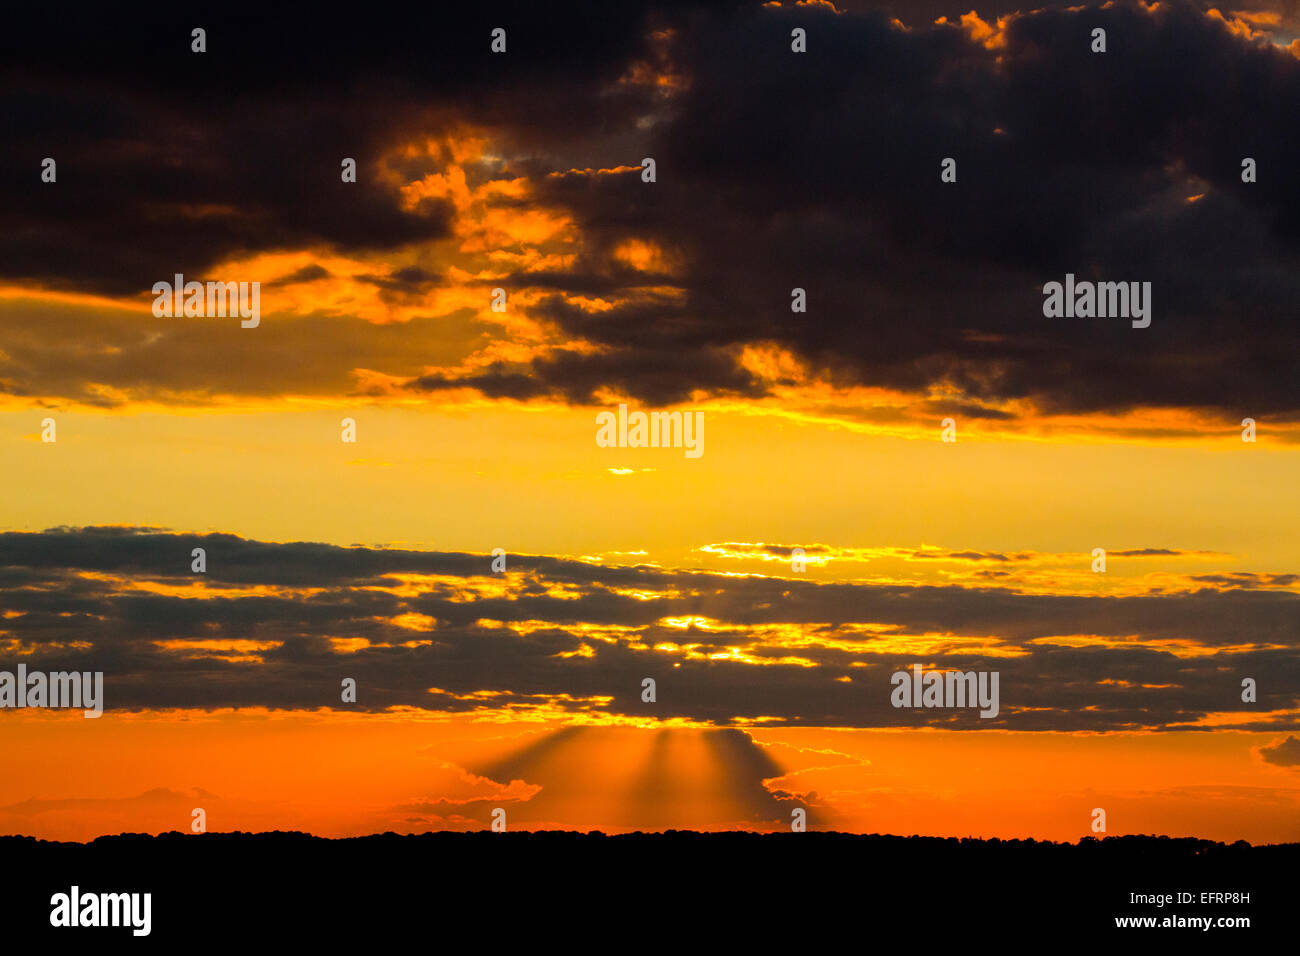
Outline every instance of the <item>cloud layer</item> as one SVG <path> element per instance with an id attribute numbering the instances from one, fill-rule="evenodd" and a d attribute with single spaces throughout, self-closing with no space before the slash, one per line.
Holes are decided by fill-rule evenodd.
<path id="1" fill-rule="evenodd" d="M 885 10 L 725 3 L 702 10 L 666 3 L 534 8 L 530 5 L 417 12 L 397 30 L 381 16 L 338 25 L 231 12 L 205 19 L 209 53 L 189 53 L 189 19 L 95 13 L 49 30 L 50 12 L 27 8 L 3 42 L 0 96 L 13 123 L 0 169 L 0 277 L 33 288 L 132 297 L 178 271 L 196 277 L 223 263 L 290 254 L 301 257 L 265 279 L 309 288 L 279 303 L 284 335 L 258 331 L 267 358 L 228 376 L 230 347 L 197 322 L 103 324 L 98 349 L 34 348 L 22 310 L 5 310 L 0 332 L 0 385 L 15 395 L 106 401 L 105 395 L 196 401 L 202 391 L 275 396 L 306 391 L 422 397 L 468 387 L 490 397 L 592 403 L 616 392 L 656 406 L 712 395 L 754 399 L 794 387 L 879 388 L 975 417 L 1120 413 L 1136 408 L 1191 409 L 1221 420 L 1297 420 L 1295 303 L 1300 296 L 1300 142 L 1294 122 L 1300 67 L 1280 28 L 1176 2 L 1045 9 L 991 20 L 899 21 Z M 1044 319 L 1041 286 L 1069 273 L 1090 279 L 1152 282 L 1154 314 L 1148 330 L 1105 319 Z M 473 332 L 463 325 L 496 285 L 509 290 L 518 313 Z M 346 309 L 359 289 L 410 319 L 394 332 Z M 333 281 L 347 288 L 313 312 L 309 286 Z M 322 341 L 301 376 L 290 373 L 307 335 Z M 458 337 L 450 354 L 430 340 L 433 319 Z M 489 30 L 508 27 L 508 54 L 489 52 Z M 358 184 L 339 183 L 341 157 L 359 160 Z M 41 157 L 58 158 L 58 184 L 39 182 Z M 808 53 L 790 52 L 793 28 L 808 31 Z M 942 158 L 957 160 L 957 183 L 939 181 Z M 790 312 L 792 288 L 806 289 L 808 312 Z M 1094 27 L 1107 30 L 1107 53 L 1089 51 Z M 782 358 L 773 368 L 746 360 L 757 349 Z M 1258 182 L 1241 182 L 1243 157 L 1257 161 Z M 641 182 L 642 158 L 656 160 L 657 182 Z M 180 357 L 191 388 L 166 377 Z M 341 272 L 308 259 L 349 259 Z"/>
<path id="2" fill-rule="evenodd" d="M 678 718 L 725 727 L 760 721 L 804 726 L 934 726 L 1034 730 L 1197 728 L 1230 723 L 1240 729 L 1296 729 L 1300 595 L 1239 582 L 1130 596 L 1029 593 L 1012 587 L 912 586 L 814 581 L 639 567 L 609 567 L 545 556 L 508 556 L 505 574 L 491 572 L 491 556 L 254 541 L 224 534 L 186 535 L 130 528 L 88 528 L 0 534 L 0 666 L 33 670 L 103 670 L 108 710 L 170 707 L 391 708 L 583 716 L 599 721 Z M 991 722 L 965 710 L 898 710 L 890 706 L 890 675 L 915 663 L 936 669 L 995 670 L 1001 674 L 1001 715 Z M 340 682 L 350 676 L 358 685 L 356 705 L 340 703 Z M 1243 677 L 1258 681 L 1258 703 L 1240 701 Z M 191 573 L 191 552 L 206 549 L 207 574 Z M 646 677 L 657 680 L 657 702 L 641 701 Z"/>

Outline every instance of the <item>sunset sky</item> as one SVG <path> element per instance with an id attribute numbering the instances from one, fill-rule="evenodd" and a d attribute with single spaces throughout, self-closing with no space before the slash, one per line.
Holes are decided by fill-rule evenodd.
<path id="1" fill-rule="evenodd" d="M 482 4 L 390 17 L 96 13 L 65 24 L 56 11 L 22 10 L 0 40 L 7 143 L 0 155 L 0 669 L 104 671 L 106 713 L 0 709 L 0 832 L 79 840 L 121 831 L 185 831 L 201 806 L 210 830 L 301 829 L 328 836 L 486 827 L 499 806 L 513 828 L 787 830 L 798 806 L 813 829 L 1078 840 L 1104 807 L 1108 832 L 1300 841 L 1300 338 L 1300 10 L 1295 3 L 970 6 L 924 3 Z M 1000 713 L 891 707 L 891 674 L 912 668 L 1000 672 Z M 1066 277 L 1153 283 L 1151 327 L 1113 318 L 1044 318 L 1043 285 Z M 155 317 L 151 287 L 176 276 L 262 284 L 259 327 L 228 317 Z M 596 414 L 619 406 L 703 414 L 703 450 L 598 447 Z M 1107 30 L 1107 53 L 1090 52 L 1093 28 Z M 490 51 L 492 28 L 507 30 L 507 52 Z M 957 159 L 957 182 L 940 181 L 943 158 Z"/>

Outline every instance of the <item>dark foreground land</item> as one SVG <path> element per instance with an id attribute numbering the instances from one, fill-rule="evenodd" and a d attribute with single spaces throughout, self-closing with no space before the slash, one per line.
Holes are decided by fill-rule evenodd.
<path id="1" fill-rule="evenodd" d="M 240 942 L 297 952 L 303 944 L 352 942 L 420 949 L 496 952 L 507 945 L 586 947 L 603 950 L 770 951 L 779 946 L 831 952 L 903 947 L 916 953 L 954 944 L 985 952 L 1009 942 L 1048 945 L 1101 937 L 1126 951 L 1171 946 L 1198 950 L 1289 938 L 1300 928 L 1295 905 L 1300 844 L 1255 847 L 1185 839 L 1120 837 L 1066 844 L 835 834 L 669 833 L 658 834 L 446 833 L 330 840 L 299 833 L 121 835 L 79 845 L 0 836 L 0 932 L 7 943 L 34 940 L 70 953 L 87 944 L 135 949 Z M 152 933 L 136 939 L 128 928 L 51 928 L 51 897 L 75 885 L 84 893 L 152 893 Z M 1250 928 L 1116 927 L 1115 917 L 1196 918 L 1249 917 Z M 1204 902 L 1201 893 L 1249 893 L 1249 902 Z M 1133 894 L 1174 896 L 1162 906 L 1131 902 Z M 1177 902 L 1179 892 L 1191 894 L 1194 902 Z"/>

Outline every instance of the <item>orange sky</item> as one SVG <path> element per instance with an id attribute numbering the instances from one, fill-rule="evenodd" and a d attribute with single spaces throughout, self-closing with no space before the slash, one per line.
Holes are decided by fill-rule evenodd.
<path id="1" fill-rule="evenodd" d="M 405 714 L 382 716 L 251 712 L 108 715 L 92 725 L 70 715 L 4 716 L 7 773 L 0 783 L 0 829 L 52 839 L 88 839 L 105 832 L 187 830 L 194 807 L 203 807 L 212 830 L 300 829 L 328 836 L 486 827 L 494 807 L 503 807 L 511 828 L 647 829 L 753 827 L 745 785 L 704 741 L 717 730 L 592 726 L 527 769 L 536 782 L 498 783 L 465 770 L 464 765 L 485 768 L 562 730 L 561 722 L 521 723 Z M 1107 832 L 1188 835 L 1227 841 L 1275 842 L 1300 840 L 1300 783 L 1292 771 L 1260 762 L 1251 749 L 1276 737 L 1261 733 L 1045 734 L 787 729 L 750 732 L 755 742 L 782 772 L 766 785 L 789 796 L 783 806 L 807 808 L 810 828 L 875 832 L 1070 840 L 1089 834 L 1093 808 L 1107 809 Z M 643 778 L 657 746 L 663 750 L 652 787 Z"/>

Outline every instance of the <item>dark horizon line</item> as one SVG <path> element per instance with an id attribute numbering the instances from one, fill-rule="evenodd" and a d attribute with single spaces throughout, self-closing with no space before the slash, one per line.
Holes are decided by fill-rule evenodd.
<path id="1" fill-rule="evenodd" d="M 463 839 L 482 836 L 610 839 L 631 838 L 729 838 L 802 837 L 864 839 L 893 842 L 909 840 L 988 845 L 1025 844 L 1075 848 L 1141 841 L 1160 843 L 1193 843 L 1206 848 L 1300 848 L 1300 842 L 1254 843 L 1241 839 L 1229 843 L 1200 837 L 1157 834 L 1119 834 L 1099 836 L 1083 835 L 1074 842 L 1022 837 L 937 836 L 924 834 L 863 833 L 835 830 L 813 830 L 797 833 L 786 830 L 720 830 L 716 831 L 676 828 L 608 833 L 602 830 L 552 829 L 536 830 L 516 829 L 500 832 L 486 828 L 473 830 L 429 830 L 405 833 L 390 830 L 355 836 L 327 837 L 301 830 L 184 832 L 175 829 L 156 833 L 129 831 L 101 835 L 86 841 L 68 840 L 49 840 L 27 834 L 0 834 L 0 849 L 9 840 L 61 846 L 86 846 L 126 839 L 155 841 L 165 838 L 191 838 L 195 837 L 253 839 L 290 838 L 333 843 L 380 839 L 456 838 Z"/>

